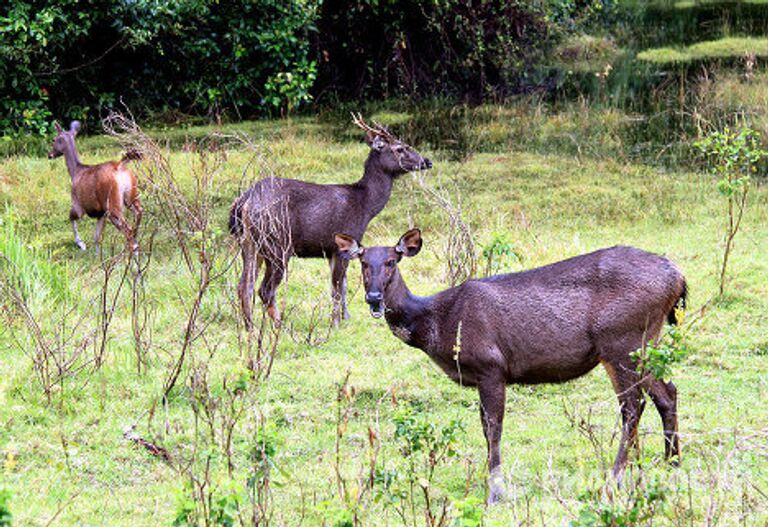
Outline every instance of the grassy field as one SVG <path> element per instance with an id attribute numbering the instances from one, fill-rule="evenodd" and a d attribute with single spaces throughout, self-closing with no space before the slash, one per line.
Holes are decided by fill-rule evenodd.
<path id="1" fill-rule="evenodd" d="M 447 509 L 445 525 L 568 525 L 619 525 L 619 519 L 636 517 L 620 525 L 767 525 L 768 506 L 768 189 L 755 185 L 735 250 L 727 295 L 716 299 L 724 205 L 709 174 L 632 164 L 617 157 L 547 155 L 517 150 L 512 136 L 502 146 L 461 159 L 426 149 L 436 166 L 421 179 L 409 174 L 398 180 L 389 204 L 368 229 L 366 245 L 391 244 L 411 225 L 422 227 L 425 244 L 422 254 L 401 264 L 401 272 L 415 294 L 427 295 L 445 288 L 447 217 L 422 186 L 439 189 L 461 206 L 479 252 L 502 239 L 515 253 L 495 262 L 503 272 L 526 269 L 615 244 L 628 244 L 668 256 L 684 271 L 691 291 L 686 326 L 691 354 L 675 368 L 683 458 L 679 469 L 664 464 L 660 419 L 650 404 L 641 423 L 641 455 L 622 489 L 602 492 L 618 444 L 619 410 L 608 378 L 601 369 L 566 385 L 516 386 L 509 389 L 502 450 L 508 497 L 501 505 L 484 510 L 485 442 L 479 425 L 477 393 L 452 384 L 425 355 L 392 336 L 383 321 L 368 316 L 357 263 L 350 266 L 350 320 L 330 331 L 327 263 L 293 259 L 286 288 L 280 290 L 287 316 L 270 375 L 254 379 L 248 368 L 248 346 L 235 307 L 239 263 L 226 267 L 237 255 L 225 229 L 230 202 L 254 173 L 243 170 L 251 154 L 237 147 L 226 151 L 226 161 L 208 190 L 216 270 L 225 270 L 203 296 L 196 333 L 177 384 L 164 404 L 162 387 L 178 358 L 199 275 L 197 261 L 188 270 L 157 198 L 145 184 L 144 248 L 154 232 L 152 257 L 143 273 L 139 312 L 146 316 L 144 366 L 139 369 L 132 327 L 132 263 L 122 290 L 117 287 L 127 264 L 118 232 L 107 226 L 104 255 L 118 255 L 107 292 L 116 307 L 100 354 L 100 303 L 105 264 L 92 250 L 76 251 L 68 222 L 69 184 L 63 160 L 15 156 L 0 161 L 0 210 L 3 253 L 12 251 L 29 306 L 51 349 L 52 380 L 47 395 L 35 365 L 44 354 L 8 298 L 0 299 L 0 488 L 16 525 L 194 525 L 191 511 L 200 509 L 199 494 L 213 521 L 199 525 L 250 524 L 250 511 L 261 506 L 263 525 L 437 525 L 425 511 Z M 352 182 L 360 177 L 367 150 L 351 129 L 339 136 L 319 121 L 302 119 L 243 124 L 242 128 L 268 149 L 267 160 L 277 174 L 319 182 Z M 182 139 L 205 129 L 171 130 L 170 165 L 190 195 L 198 157 Z M 120 155 L 112 139 L 99 137 L 84 139 L 79 150 L 85 163 Z M 123 436 L 131 426 L 137 435 L 167 449 L 173 460 L 167 463 Z M 94 221 L 82 221 L 81 238 L 91 241 Z M 433 445 L 432 462 L 418 441 Z M 376 467 L 373 488 L 367 484 L 372 463 Z"/>

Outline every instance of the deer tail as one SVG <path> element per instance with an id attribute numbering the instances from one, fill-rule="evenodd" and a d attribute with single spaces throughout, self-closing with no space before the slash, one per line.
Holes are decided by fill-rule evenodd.
<path id="1" fill-rule="evenodd" d="M 667 320 L 669 324 L 674 325 L 678 325 L 677 311 L 687 308 L 686 307 L 688 291 L 687 284 L 684 278 L 682 280 L 682 289 L 678 298 L 670 311 L 667 315 Z"/>
<path id="2" fill-rule="evenodd" d="M 243 232 L 242 212 L 243 206 L 243 196 L 239 196 L 233 203 L 230 209 L 229 224 L 229 233 L 237 237 L 242 236 Z"/>
<path id="3" fill-rule="evenodd" d="M 132 149 L 125 152 L 121 160 L 121 164 L 129 161 L 140 160 L 143 158 L 143 154 L 141 152 Z"/>

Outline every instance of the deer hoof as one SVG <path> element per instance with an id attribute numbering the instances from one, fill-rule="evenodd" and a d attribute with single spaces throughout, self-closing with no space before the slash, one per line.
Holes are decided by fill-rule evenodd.
<path id="1" fill-rule="evenodd" d="M 76 240 L 75 243 L 79 250 L 84 251 L 86 250 L 86 246 L 85 243 L 81 240 Z"/>
<path id="2" fill-rule="evenodd" d="M 488 488 L 489 486 L 487 501 L 487 505 L 493 505 L 499 502 L 504 498 L 506 494 L 504 478 L 500 468 L 496 468 L 490 473 L 488 480 Z"/>
<path id="3" fill-rule="evenodd" d="M 489 487 L 489 492 L 486 503 L 489 507 L 490 506 L 497 504 L 501 501 L 504 495 L 503 489 L 500 489 L 493 486 Z"/>

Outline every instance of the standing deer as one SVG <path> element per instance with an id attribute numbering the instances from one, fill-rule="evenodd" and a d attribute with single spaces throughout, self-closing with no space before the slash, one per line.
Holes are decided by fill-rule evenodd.
<path id="1" fill-rule="evenodd" d="M 630 354 L 658 337 L 665 320 L 676 324 L 676 306 L 685 307 L 686 283 L 680 271 L 668 259 L 626 246 L 607 248 L 527 271 L 472 280 L 427 298 L 412 295 L 397 269 L 400 259 L 417 255 L 423 243 L 419 229 L 407 231 L 394 247 L 363 248 L 353 236 L 338 233 L 335 237 L 340 256 L 346 259 L 360 258 L 366 296 L 373 318 L 385 317 L 393 334 L 411 346 L 421 349 L 455 381 L 466 386 L 475 386 L 479 390 L 481 419 L 488 449 L 489 483 L 488 503 L 496 502 L 502 495 L 500 447 L 507 384 L 559 383 L 584 375 L 601 362 L 610 377 L 619 400 L 623 424 L 619 448 L 612 473 L 619 479 L 627 462 L 628 447 L 636 446 L 638 423 L 644 407 L 643 390 L 649 394 L 661 416 L 665 438 L 665 454 L 668 459 L 679 456 L 676 388 L 672 383 L 640 375 Z"/>
<path id="2" fill-rule="evenodd" d="M 348 262 L 337 257 L 334 233 L 344 231 L 361 240 L 369 223 L 384 207 L 389 200 L 394 180 L 407 172 L 429 169 L 432 163 L 406 144 L 396 138 L 380 125 L 368 126 L 358 114 L 353 117 L 354 123 L 366 132 L 366 141 L 370 147 L 362 179 L 355 183 L 322 185 L 291 179 L 268 178 L 256 183 L 235 200 L 230 211 L 229 228 L 240 244 L 243 262 L 243 268 L 238 290 L 244 321 L 248 331 L 252 328 L 252 307 L 254 286 L 261 263 L 265 263 L 265 274 L 258 294 L 273 322 L 279 323 L 279 314 L 275 304 L 275 292 L 282 279 L 290 257 L 321 257 L 329 259 L 333 308 L 332 317 L 335 325 L 349 317 L 346 304 L 346 274 Z"/>
<path id="3" fill-rule="evenodd" d="M 85 165 L 80 162 L 75 143 L 75 138 L 80 129 L 80 123 L 73 120 L 68 131 L 63 130 L 58 123 L 54 123 L 57 133 L 48 157 L 52 159 L 63 155 L 71 178 L 71 203 L 70 218 L 73 228 L 75 244 L 80 250 L 85 250 L 86 246 L 79 236 L 77 222 L 84 214 L 98 219 L 94 239 L 97 252 L 99 251 L 104 223 L 107 218 L 125 237 L 129 250 L 134 254 L 138 252 L 138 246 L 135 236 L 141 222 L 142 210 L 138 196 L 136 176 L 125 166 L 127 161 L 138 158 L 135 153 L 126 154 L 120 161 L 114 161 L 93 165 Z M 135 215 L 135 224 L 132 229 L 125 220 L 123 214 L 123 206 L 128 207 Z"/>

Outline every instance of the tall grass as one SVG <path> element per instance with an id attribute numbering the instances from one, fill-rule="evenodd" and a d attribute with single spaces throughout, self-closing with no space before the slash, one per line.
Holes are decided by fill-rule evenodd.
<path id="1" fill-rule="evenodd" d="M 27 244 L 17 232 L 16 227 L 17 220 L 12 208 L 7 206 L 0 216 L 0 272 L 21 292 L 28 303 L 33 300 L 43 301 L 67 298 L 69 293 L 68 273 L 61 263 L 53 263 L 47 254 Z"/>

